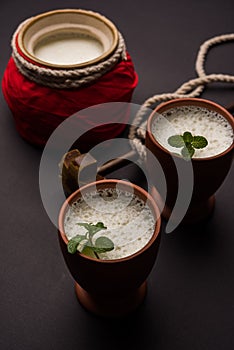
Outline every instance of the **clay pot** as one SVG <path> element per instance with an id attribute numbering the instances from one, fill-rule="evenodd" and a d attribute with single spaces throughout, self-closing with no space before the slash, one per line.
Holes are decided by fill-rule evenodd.
<path id="1" fill-rule="evenodd" d="M 21 23 L 15 31 L 11 42 L 12 46 L 12 54 L 5 70 L 2 82 L 2 92 L 13 115 L 17 130 L 22 137 L 32 144 L 44 147 L 54 130 L 64 121 L 72 115 L 77 114 L 75 127 L 83 138 L 78 144 L 83 146 L 89 143 L 90 147 L 86 147 L 85 152 L 95 145 L 107 139 L 116 137 L 124 130 L 129 119 L 129 115 L 116 106 L 116 113 L 92 115 L 85 110 L 92 106 L 106 104 L 110 102 L 130 102 L 134 90 L 138 81 L 132 60 L 126 49 L 123 37 L 119 32 L 116 26 L 107 18 L 96 12 L 78 9 L 59 9 L 34 16 Z M 85 134 L 90 131 L 89 135 Z"/>
<path id="2" fill-rule="evenodd" d="M 178 195 L 178 178 L 177 169 L 179 165 L 182 175 L 184 167 L 184 178 L 180 179 L 182 184 L 186 179 L 186 167 L 188 162 L 178 155 L 172 154 L 157 142 L 151 132 L 151 126 L 154 119 L 161 113 L 175 107 L 188 106 L 198 106 L 209 110 L 218 112 L 228 121 L 234 130 L 234 121 L 233 117 L 226 109 L 215 103 L 207 100 L 195 98 L 183 98 L 173 100 L 160 104 L 149 117 L 147 125 L 146 142 L 146 146 L 148 150 L 147 159 L 147 166 L 150 178 L 153 186 L 152 193 L 157 201 L 162 211 L 162 215 L 167 221 L 170 217 Z M 214 193 L 218 190 L 225 178 L 231 166 L 233 158 L 233 144 L 223 152 L 217 155 L 205 158 L 192 158 L 193 186 L 192 197 L 187 211 L 183 219 L 182 223 L 189 224 L 198 222 L 208 217 L 213 212 L 215 201 Z M 152 157 L 156 157 L 163 170 L 166 182 L 167 190 L 167 194 L 164 193 L 160 187 L 160 181 L 157 176 L 158 170 L 152 166 Z M 175 162 L 178 164 L 176 169 Z M 179 214 L 180 208 L 177 208 Z M 180 190 L 184 190 L 180 186 Z"/>
<path id="3" fill-rule="evenodd" d="M 37 64 L 54 68 L 64 68 L 69 69 L 77 67 L 82 67 L 99 62 L 106 59 L 116 48 L 118 43 L 118 32 L 113 23 L 103 16 L 98 13 L 79 9 L 63 9 L 51 11 L 37 15 L 26 21 L 20 30 L 17 39 L 18 47 L 20 51 L 28 61 Z M 86 60 L 82 55 L 80 62 L 75 61 L 72 56 L 64 62 L 60 62 L 60 58 L 54 54 L 53 59 L 49 58 L 45 59 L 41 58 L 40 53 L 46 44 L 57 42 L 60 40 L 71 39 L 75 37 L 75 35 L 79 35 L 84 38 L 88 38 L 90 42 L 87 42 L 88 45 L 93 45 L 93 51 L 95 47 L 97 51 L 97 57 L 89 58 L 88 55 Z M 62 50 L 59 56 L 63 55 Z"/>
<path id="4" fill-rule="evenodd" d="M 158 252 L 160 237 L 160 232 L 161 222 L 158 208 L 153 199 L 146 191 L 139 187 L 128 182 L 120 180 L 101 180 L 84 186 L 72 194 L 62 206 L 59 216 L 59 228 L 58 233 L 61 249 L 68 268 L 75 281 L 75 288 L 78 299 L 83 306 L 90 311 L 98 315 L 110 317 L 121 316 L 128 314 L 137 308 L 143 302 L 146 292 L 146 280 L 155 262 Z M 127 257 L 113 260 L 100 260 L 86 256 L 78 252 L 74 254 L 67 253 L 67 238 L 64 232 L 64 217 L 68 209 L 69 205 L 81 197 L 81 190 L 87 192 L 93 191 L 96 189 L 111 188 L 115 188 L 117 184 L 122 186 L 120 188 L 131 193 L 133 188 L 135 194 L 148 203 L 156 220 L 155 230 L 151 239 L 141 250 Z"/>

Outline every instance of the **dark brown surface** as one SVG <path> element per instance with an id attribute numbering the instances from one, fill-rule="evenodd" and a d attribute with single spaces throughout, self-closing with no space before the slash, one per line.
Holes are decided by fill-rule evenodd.
<path id="1" fill-rule="evenodd" d="M 1 320 L 0 339 L 0 349 L 8 350 L 119 349 L 123 348 L 170 350 L 232 350 L 234 346 L 234 288 L 233 179 L 233 167 L 216 196 L 216 206 L 213 217 L 203 226 L 177 230 L 171 234 L 163 233 L 158 259 L 150 277 L 147 297 L 142 307 L 133 316 L 121 321 L 105 321 L 91 315 L 80 306 L 75 295 L 73 281 L 64 263 L 57 240 L 57 231 L 45 213 L 39 193 L 38 178 L 41 151 L 24 142 L 15 131 L 11 115 L 1 95 L 0 114 L 1 196 L 0 313 Z M 20 22 L 33 15 L 56 8 L 79 7 L 98 11 L 110 18 L 118 27 L 124 35 L 139 76 L 139 84 L 132 99 L 134 103 L 142 103 L 147 98 L 156 93 L 175 91 L 184 81 L 196 76 L 194 66 L 198 49 L 203 41 L 220 34 L 233 32 L 234 0 L 180 1 L 121 1 L 61 0 L 35 1 L 23 0 L 18 2 L 2 0 L 0 6 L 1 78 L 11 52 L 10 45 L 11 36 Z M 212 49 L 208 57 L 206 68 L 208 73 L 217 72 L 234 73 L 234 44 L 229 43 Z M 234 85 L 211 84 L 201 95 L 225 106 L 234 105 Z M 144 176 L 134 167 L 128 166 L 112 175 L 142 183 Z"/>

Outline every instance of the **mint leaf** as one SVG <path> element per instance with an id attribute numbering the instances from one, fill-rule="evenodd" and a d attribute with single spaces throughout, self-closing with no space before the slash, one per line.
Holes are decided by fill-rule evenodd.
<path id="1" fill-rule="evenodd" d="M 100 238 L 99 236 L 95 242 L 95 246 L 92 248 L 95 252 L 100 253 L 113 250 L 114 248 L 114 243 L 108 237 L 102 236 Z"/>
<path id="2" fill-rule="evenodd" d="M 186 131 L 181 135 L 174 135 L 168 138 L 168 143 L 173 147 L 179 148 L 183 147 L 181 151 L 181 154 L 185 160 L 190 160 L 193 156 L 195 152 L 195 149 L 205 148 L 208 144 L 208 142 L 206 138 L 202 136 L 193 136 L 190 131 Z"/>
<path id="3" fill-rule="evenodd" d="M 100 258 L 95 253 L 92 248 L 85 246 L 84 248 L 83 246 L 82 253 L 83 254 L 92 258 Z"/>
<path id="4" fill-rule="evenodd" d="M 186 143 L 191 143 L 193 141 L 193 137 L 191 133 L 187 131 L 188 132 L 184 132 L 183 137 L 183 141 Z"/>
<path id="5" fill-rule="evenodd" d="M 172 135 L 174 136 L 170 136 L 167 141 L 168 141 L 169 145 L 173 147 L 180 148 L 184 146 L 184 141 L 182 136 L 180 135 Z"/>
<path id="6" fill-rule="evenodd" d="M 76 253 L 78 245 L 80 244 L 82 240 L 86 239 L 86 236 L 84 235 L 76 235 L 76 236 L 69 240 L 67 245 L 67 249 L 69 253 L 73 254 Z"/>
<path id="7" fill-rule="evenodd" d="M 186 146 L 182 149 L 181 153 L 184 159 L 186 160 L 190 160 L 194 154 L 195 152 L 195 151 L 191 144 L 186 144 Z"/>
<path id="8" fill-rule="evenodd" d="M 108 227 L 104 226 L 105 225 L 101 222 L 97 222 L 95 226 L 101 229 L 105 229 Z"/>
<path id="9" fill-rule="evenodd" d="M 114 249 L 114 244 L 108 237 L 102 236 L 97 238 L 94 244 L 93 240 L 92 242 L 93 235 L 101 230 L 106 229 L 108 228 L 101 222 L 99 222 L 95 224 L 89 223 L 78 223 L 79 226 L 83 226 L 87 231 L 88 232 L 84 235 L 77 235 L 70 240 L 68 241 L 67 248 L 69 253 L 73 254 L 78 250 L 84 254 L 99 259 L 98 253 L 109 251 Z"/>
<path id="10" fill-rule="evenodd" d="M 85 223 L 78 223 L 79 226 L 81 226 L 85 227 L 91 237 L 96 233 L 100 231 L 101 230 L 106 229 L 107 227 L 106 228 L 102 222 L 99 222 L 96 224 L 95 225 L 90 223 L 91 224 Z"/>
<path id="11" fill-rule="evenodd" d="M 194 148 L 199 149 L 206 147 L 208 144 L 208 142 L 206 138 L 202 136 L 194 136 L 193 138 L 192 145 Z"/>

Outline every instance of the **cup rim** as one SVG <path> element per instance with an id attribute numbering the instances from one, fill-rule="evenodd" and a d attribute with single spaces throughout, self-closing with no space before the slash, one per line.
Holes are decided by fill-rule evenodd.
<path id="1" fill-rule="evenodd" d="M 161 218 L 159 209 L 152 196 L 145 190 L 139 186 L 130 182 L 124 180 L 114 179 L 105 179 L 92 182 L 81 187 L 74 192 L 66 199 L 61 208 L 59 213 L 58 220 L 58 230 L 61 237 L 64 243 L 67 244 L 68 240 L 64 231 L 64 217 L 69 206 L 69 204 L 73 202 L 80 195 L 81 191 L 85 191 L 90 189 L 96 186 L 101 187 L 106 184 L 113 185 L 118 183 L 123 184 L 126 188 L 129 187 L 134 188 L 134 192 L 140 193 L 148 202 L 155 218 L 155 225 L 154 232 L 152 236 L 145 246 L 136 252 L 128 256 L 122 258 L 114 259 L 98 259 L 87 256 L 77 251 L 76 253 L 83 258 L 89 260 L 99 263 L 106 264 L 114 264 L 119 263 L 133 259 L 140 255 L 148 249 L 159 237 L 161 230 Z"/>
<path id="2" fill-rule="evenodd" d="M 118 31 L 115 25 L 107 18 L 99 13 L 87 10 L 79 9 L 59 9 L 42 13 L 28 19 L 22 26 L 19 30 L 16 40 L 19 48 L 22 53 L 29 61 L 38 65 L 50 68 L 63 69 L 83 68 L 92 65 L 99 63 L 104 60 L 108 58 L 114 51 L 117 47 L 119 39 L 118 36 Z M 104 52 L 99 56 L 93 59 L 84 62 L 73 64 L 61 64 L 51 63 L 40 59 L 30 53 L 25 46 L 24 42 L 24 38 L 28 29 L 38 21 L 47 17 L 61 14 L 69 14 L 67 13 L 79 14 L 84 15 L 95 18 L 106 25 L 110 30 L 113 36 L 113 41 L 110 47 Z"/>
<path id="3" fill-rule="evenodd" d="M 155 116 L 155 114 L 159 114 L 171 108 L 179 106 L 198 106 L 209 109 L 218 112 L 220 114 L 228 121 L 232 128 L 234 134 L 234 119 L 230 112 L 222 106 L 212 101 L 206 99 L 200 98 L 191 98 L 178 98 L 163 102 L 156 107 L 152 112 L 149 117 L 147 121 L 147 132 L 148 136 L 153 143 L 157 145 L 157 147 L 167 154 L 177 158 L 183 159 L 183 157 L 178 154 L 169 151 L 159 143 L 156 139 L 152 134 L 151 130 L 151 126 Z M 191 162 L 199 162 L 210 161 L 221 157 L 229 153 L 234 147 L 234 140 L 231 145 L 221 153 L 208 157 L 191 158 Z"/>

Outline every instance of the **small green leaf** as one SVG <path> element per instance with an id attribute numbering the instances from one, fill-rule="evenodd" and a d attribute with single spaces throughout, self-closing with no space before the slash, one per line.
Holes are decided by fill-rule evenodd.
<path id="1" fill-rule="evenodd" d="M 110 251 L 114 249 L 114 243 L 108 237 L 102 236 L 100 237 L 98 237 L 95 243 L 95 246 L 91 248 L 96 252 L 99 253 Z"/>
<path id="2" fill-rule="evenodd" d="M 81 226 L 85 227 L 91 237 L 96 233 L 100 231 L 101 230 L 106 229 L 107 227 L 106 228 L 102 222 L 98 222 L 97 224 L 79 223 L 77 224 L 80 226 Z"/>
<path id="3" fill-rule="evenodd" d="M 100 253 L 108 251 L 114 249 L 114 243 L 108 238 L 104 236 L 98 237 L 94 244 L 92 239 L 94 234 L 100 231 L 100 230 L 107 229 L 107 227 L 101 222 L 97 222 L 96 224 L 88 223 L 78 223 L 79 226 L 82 226 L 87 230 L 86 235 L 78 235 L 74 237 L 68 242 L 67 247 L 69 253 L 74 254 L 77 250 L 83 254 L 99 259 L 99 257 L 97 253 Z"/>
<path id="4" fill-rule="evenodd" d="M 179 148 L 182 147 L 181 154 L 185 160 L 190 160 L 193 156 L 195 152 L 195 148 L 197 149 L 206 147 L 208 144 L 208 142 L 205 137 L 201 136 L 194 136 L 188 131 L 183 132 L 183 136 L 179 135 L 174 135 L 168 138 L 168 143 L 173 147 Z"/>
<path id="5" fill-rule="evenodd" d="M 97 224 L 95 226 L 97 227 L 106 228 L 103 223 L 104 222 L 97 222 Z"/>
<path id="6" fill-rule="evenodd" d="M 76 253 L 78 245 L 79 245 L 82 240 L 86 239 L 86 236 L 84 235 L 76 235 L 76 236 L 69 240 L 67 245 L 67 249 L 69 253 L 73 254 Z"/>
<path id="7" fill-rule="evenodd" d="M 190 160 L 194 154 L 195 152 L 195 151 L 191 144 L 187 144 L 186 147 L 185 145 L 181 152 L 182 155 L 185 160 Z"/>
<path id="8" fill-rule="evenodd" d="M 94 252 L 93 249 L 87 246 L 85 246 L 82 251 L 83 252 L 81 253 L 85 255 L 93 258 L 97 258 L 97 257 Z"/>
<path id="9" fill-rule="evenodd" d="M 192 146 L 197 149 L 200 149 L 206 147 L 208 144 L 208 142 L 206 138 L 202 136 L 194 136 L 192 143 Z"/>
<path id="10" fill-rule="evenodd" d="M 191 143 L 193 141 L 193 137 L 191 133 L 187 131 L 185 133 L 184 131 L 183 138 L 184 142 L 187 143 Z"/>
<path id="11" fill-rule="evenodd" d="M 170 136 L 167 141 L 168 141 L 169 145 L 171 145 L 173 147 L 180 148 L 184 146 L 184 141 L 182 136 L 180 135 L 172 135 L 174 136 Z"/>

